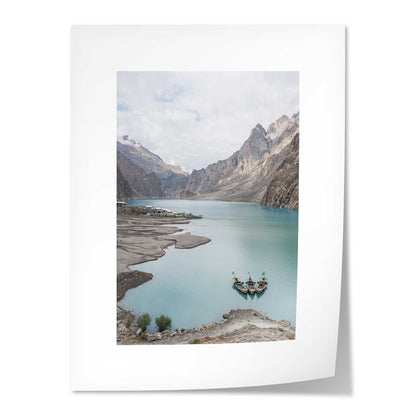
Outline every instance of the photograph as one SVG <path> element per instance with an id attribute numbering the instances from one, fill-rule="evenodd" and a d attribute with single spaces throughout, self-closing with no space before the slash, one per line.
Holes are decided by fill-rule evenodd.
<path id="1" fill-rule="evenodd" d="M 213 71 L 209 72 L 135 71 L 117 71 L 117 101 L 114 115 L 117 119 L 117 187 L 115 196 L 117 207 L 117 345 L 215 344 L 296 340 L 299 184 L 299 135 L 300 123 L 298 71 Z"/>

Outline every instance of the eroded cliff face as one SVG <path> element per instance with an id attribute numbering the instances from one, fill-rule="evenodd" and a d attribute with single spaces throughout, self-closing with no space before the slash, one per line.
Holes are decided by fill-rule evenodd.
<path id="1" fill-rule="evenodd" d="M 273 178 L 270 182 L 263 197 L 261 202 L 263 205 L 289 209 L 298 210 L 299 204 L 299 133 L 296 134 L 290 144 L 285 150 L 283 155 L 282 162 L 278 165 Z"/>

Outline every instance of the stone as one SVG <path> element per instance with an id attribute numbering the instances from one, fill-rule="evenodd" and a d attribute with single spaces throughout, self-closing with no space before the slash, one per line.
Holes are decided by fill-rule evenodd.
<path id="1" fill-rule="evenodd" d="M 162 338 L 162 337 L 160 333 L 149 333 L 148 336 L 148 341 L 152 341 L 161 340 Z"/>

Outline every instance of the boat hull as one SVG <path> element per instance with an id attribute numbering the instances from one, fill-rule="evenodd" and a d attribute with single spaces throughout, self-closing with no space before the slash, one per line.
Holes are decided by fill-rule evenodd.
<path id="1" fill-rule="evenodd" d="M 268 284 L 266 279 L 261 279 L 263 280 L 258 281 L 256 285 L 256 293 L 263 293 L 267 288 L 267 284 Z"/>
<path id="2" fill-rule="evenodd" d="M 243 282 L 236 278 L 234 278 L 234 282 L 233 285 L 236 290 L 243 294 L 247 294 L 248 292 L 248 288 L 243 285 Z"/>
<path id="3" fill-rule="evenodd" d="M 234 287 L 239 291 L 239 292 L 243 294 L 247 294 L 248 293 L 248 289 L 246 288 L 241 287 L 237 286 Z"/>
<path id="4" fill-rule="evenodd" d="M 254 295 L 256 293 L 255 282 L 250 278 L 246 283 L 246 285 L 248 289 L 249 294 Z"/>

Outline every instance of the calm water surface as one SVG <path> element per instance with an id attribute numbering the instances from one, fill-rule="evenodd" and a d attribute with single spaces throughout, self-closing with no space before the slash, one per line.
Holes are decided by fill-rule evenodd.
<path id="1" fill-rule="evenodd" d="M 289 320 L 294 326 L 296 317 L 298 211 L 263 207 L 255 203 L 246 203 L 213 201 L 164 199 L 166 200 L 139 200 L 129 201 L 128 205 L 153 205 L 179 212 L 190 212 L 205 216 L 200 220 L 192 220 L 190 224 L 178 225 L 186 232 L 211 238 L 210 243 L 189 250 L 170 247 L 166 250 L 166 255 L 156 261 L 131 266 L 131 269 L 152 273 L 154 276 L 152 280 L 136 288 L 129 290 L 119 304 L 124 308 L 137 313 L 148 313 L 153 317 L 152 326 L 148 329 L 154 330 L 154 318 L 162 314 L 167 315 L 172 318 L 172 328 L 191 328 L 221 320 L 223 314 L 234 308 L 252 308 L 265 313 L 272 318 Z M 232 288 L 232 271 L 242 280 L 247 280 L 249 271 L 255 281 L 265 272 L 269 282 L 267 290 L 260 296 L 244 296 Z"/>

